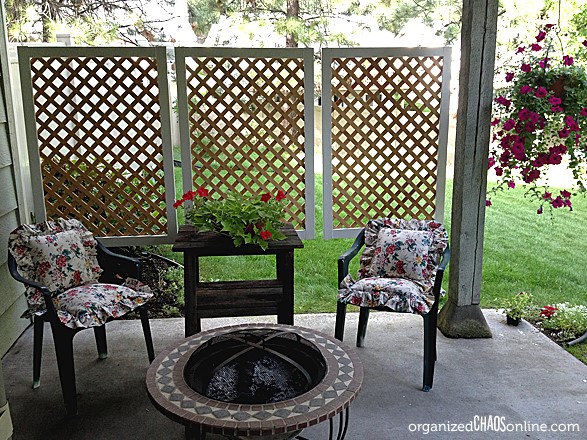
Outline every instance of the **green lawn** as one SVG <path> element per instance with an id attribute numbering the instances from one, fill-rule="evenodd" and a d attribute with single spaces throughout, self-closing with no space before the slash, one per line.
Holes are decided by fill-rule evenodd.
<path id="1" fill-rule="evenodd" d="M 566 209 L 555 210 L 552 217 L 547 209 L 543 215 L 536 215 L 537 206 L 524 198 L 522 189 L 513 189 L 492 197 L 493 206 L 487 209 L 486 220 L 481 301 L 482 308 L 491 308 L 498 305 L 499 299 L 521 291 L 531 292 L 537 304 L 543 305 L 567 301 L 573 304 L 587 304 L 587 279 L 582 276 L 587 261 L 585 239 L 587 235 L 587 200 L 582 197 L 573 198 L 574 209 L 571 213 Z M 322 220 L 321 187 L 317 178 L 316 216 L 317 224 L 316 239 L 304 241 L 305 247 L 295 253 L 295 313 L 324 312 L 334 312 L 336 305 L 336 258 L 350 246 L 352 239 L 322 240 Z M 206 258 L 201 262 L 200 269 L 203 277 L 209 280 L 253 279 L 274 277 L 274 265 L 269 257 L 230 257 Z M 450 232 L 452 182 L 447 186 L 446 223 Z M 181 253 L 171 256 L 181 261 Z M 444 285 L 448 289 L 448 273 Z"/>

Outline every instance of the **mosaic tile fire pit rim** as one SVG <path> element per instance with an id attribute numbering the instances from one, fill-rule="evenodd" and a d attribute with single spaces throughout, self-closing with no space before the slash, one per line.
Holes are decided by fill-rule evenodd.
<path id="1" fill-rule="evenodd" d="M 297 326 L 265 323 L 255 323 L 220 327 L 199 333 L 184 339 L 159 354 L 147 370 L 146 383 L 149 396 L 154 405 L 169 418 L 188 427 L 200 426 L 203 431 L 219 434 L 239 436 L 266 436 L 298 431 L 329 419 L 346 409 L 360 390 L 363 378 L 363 368 L 360 360 L 354 349 L 331 336 L 315 330 Z M 211 338 L 231 332 L 249 329 L 274 329 L 298 334 L 316 346 L 324 358 L 327 366 L 326 376 L 313 389 L 297 397 L 279 402 L 266 404 L 242 404 L 228 403 L 210 399 L 198 393 L 188 386 L 184 379 L 183 370 L 193 352 Z"/>

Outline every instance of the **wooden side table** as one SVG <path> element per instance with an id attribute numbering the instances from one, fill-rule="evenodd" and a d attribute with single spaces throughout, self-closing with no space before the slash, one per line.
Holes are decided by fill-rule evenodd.
<path id="1" fill-rule="evenodd" d="M 258 246 L 249 244 L 235 247 L 230 237 L 214 232 L 196 233 L 192 225 L 180 225 L 178 236 L 171 250 L 184 253 L 185 333 L 186 338 L 201 331 L 201 318 L 264 315 L 277 315 L 279 324 L 293 324 L 294 286 L 294 249 L 305 247 L 291 224 L 286 224 L 281 230 L 286 236 L 285 240 L 270 240 L 268 248 L 264 250 Z M 201 282 L 199 274 L 199 258 L 207 256 L 235 256 L 238 255 L 276 255 L 276 279 L 268 280 L 227 281 L 215 282 Z"/>

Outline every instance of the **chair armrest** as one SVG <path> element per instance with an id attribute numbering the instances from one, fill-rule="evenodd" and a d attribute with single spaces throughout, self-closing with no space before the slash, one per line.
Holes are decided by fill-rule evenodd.
<path id="1" fill-rule="evenodd" d="M 437 302 L 440 297 L 441 288 L 444 272 L 450 260 L 450 250 L 448 244 L 442 256 L 436 273 L 435 280 L 433 288 L 433 294 Z"/>
<path id="2" fill-rule="evenodd" d="M 142 264 L 140 260 L 115 253 L 110 250 L 98 241 L 97 251 L 98 249 L 98 262 L 103 271 L 100 281 L 110 283 L 121 283 L 128 277 L 134 278 L 140 280 L 142 272 Z"/>
<path id="3" fill-rule="evenodd" d="M 25 285 L 36 289 L 42 293 L 45 303 L 47 311 L 50 317 L 57 317 L 51 293 L 47 287 L 42 285 L 39 283 L 28 279 L 23 277 L 18 270 L 18 266 L 15 259 L 9 251 L 8 258 L 8 266 L 9 272 L 14 279 L 19 282 Z"/>
<path id="4" fill-rule="evenodd" d="M 357 254 L 361 248 L 364 244 L 364 236 L 366 230 L 362 229 L 357 236 L 353 244 L 349 249 L 339 256 L 338 261 L 338 283 L 339 287 L 343 279 L 347 276 L 348 272 L 348 268 L 351 261 Z"/>

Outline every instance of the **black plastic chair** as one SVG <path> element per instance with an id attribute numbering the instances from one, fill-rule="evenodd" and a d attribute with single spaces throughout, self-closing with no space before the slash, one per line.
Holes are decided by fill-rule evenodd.
<path id="1" fill-rule="evenodd" d="M 80 331 L 91 327 L 84 327 L 72 328 L 65 325 L 60 319 L 54 303 L 55 296 L 63 292 L 51 293 L 47 287 L 25 277 L 20 273 L 17 261 L 10 250 L 8 254 L 8 269 L 14 279 L 40 292 L 44 300 L 45 310 L 43 314 L 33 314 L 34 337 L 33 346 L 33 389 L 40 386 L 41 361 L 44 323 L 49 322 L 51 326 L 54 342 L 61 386 L 67 414 L 74 417 L 78 412 L 73 351 L 73 337 Z M 92 284 L 98 286 L 103 283 L 120 285 L 128 277 L 139 280 L 141 275 L 141 261 L 114 253 L 96 240 L 97 259 L 100 267 L 103 271 L 99 279 L 99 284 Z M 146 343 L 149 362 L 152 362 L 155 356 L 147 309 L 148 302 L 133 309 L 139 312 Z M 105 323 L 116 318 L 108 317 L 102 325 L 93 326 L 99 359 L 107 358 L 107 345 Z"/>
<path id="2" fill-rule="evenodd" d="M 423 391 L 430 391 L 433 384 L 434 369 L 437 358 L 436 345 L 438 308 L 441 295 L 441 287 L 443 275 L 450 258 L 450 252 L 447 244 L 436 270 L 432 292 L 434 301 L 428 313 L 422 315 L 424 322 L 424 342 Z M 349 273 L 349 264 L 365 244 L 365 229 L 363 228 L 359 233 L 352 246 L 338 258 L 338 284 L 340 287 L 342 282 Z M 386 307 L 378 306 L 376 307 L 360 307 L 356 346 L 362 348 L 365 338 L 370 309 L 384 311 L 397 312 Z M 337 308 L 335 330 L 335 337 L 342 341 L 344 336 L 344 332 L 347 302 L 337 301 Z"/>

